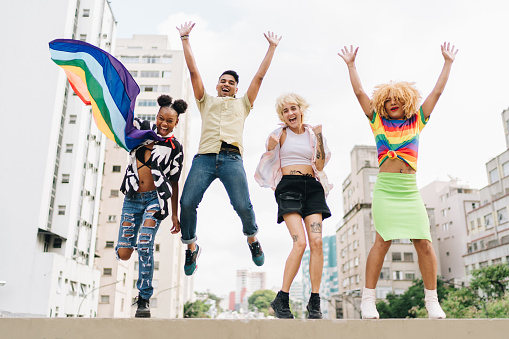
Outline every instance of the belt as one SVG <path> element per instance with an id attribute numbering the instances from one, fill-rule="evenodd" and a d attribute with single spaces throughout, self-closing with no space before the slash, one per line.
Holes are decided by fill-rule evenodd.
<path id="1" fill-rule="evenodd" d="M 222 142 L 221 146 L 220 151 L 226 151 L 235 153 L 240 154 L 240 151 L 238 147 L 227 143 L 226 142 Z"/>

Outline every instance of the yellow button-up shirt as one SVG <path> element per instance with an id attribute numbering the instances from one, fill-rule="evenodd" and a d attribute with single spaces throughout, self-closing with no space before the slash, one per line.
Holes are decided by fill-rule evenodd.
<path id="1" fill-rule="evenodd" d="M 241 98 L 227 97 L 213 97 L 205 92 L 202 99 L 196 100 L 198 108 L 201 114 L 202 122 L 201 137 L 198 152 L 198 154 L 215 153 L 219 153 L 223 141 L 238 147 L 242 156 L 243 150 L 243 131 L 245 121 L 252 107 L 248 98 L 247 93 Z"/>

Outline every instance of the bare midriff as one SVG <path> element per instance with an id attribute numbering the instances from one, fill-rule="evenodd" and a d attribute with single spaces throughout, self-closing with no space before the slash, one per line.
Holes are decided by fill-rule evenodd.
<path id="1" fill-rule="evenodd" d="M 286 166 L 282 168 L 282 174 L 285 175 L 301 175 L 314 177 L 314 173 L 313 169 L 311 165 L 289 165 L 291 166 Z"/>
<path id="2" fill-rule="evenodd" d="M 143 164 L 137 159 L 138 174 L 139 178 L 139 187 L 137 192 L 146 192 L 151 191 L 156 189 L 150 168 L 146 166 L 141 167 Z M 151 155 L 151 151 L 147 150 L 145 152 L 145 161 L 149 160 Z M 149 144 L 145 146 L 149 149 L 153 149 L 153 144 Z"/>
<path id="3" fill-rule="evenodd" d="M 414 174 L 417 172 L 411 167 L 401 160 L 397 159 L 387 159 L 382 165 L 379 170 L 379 172 L 397 173 Z"/>

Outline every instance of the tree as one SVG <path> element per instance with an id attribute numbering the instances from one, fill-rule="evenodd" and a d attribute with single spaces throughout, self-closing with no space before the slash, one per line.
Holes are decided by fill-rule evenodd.
<path id="1" fill-rule="evenodd" d="M 209 318 L 209 316 L 205 313 L 210 309 L 210 305 L 208 305 L 202 300 L 197 300 L 193 302 L 187 302 L 184 306 L 184 318 Z"/>
<path id="2" fill-rule="evenodd" d="M 499 299 L 504 296 L 509 284 L 509 265 L 505 264 L 497 264 L 499 265 L 488 266 L 472 271 L 473 280 L 472 278 L 470 285 L 474 290 L 482 290 L 489 301 L 494 298 Z"/>
<path id="3" fill-rule="evenodd" d="M 211 300 L 215 302 L 215 304 L 218 314 L 223 312 L 222 308 L 220 306 L 220 302 L 223 299 L 208 291 L 206 292 L 195 292 L 196 295 L 198 299 L 203 300 L 205 303 L 207 300 Z"/>
<path id="4" fill-rule="evenodd" d="M 272 311 L 270 307 L 270 302 L 276 297 L 276 293 L 270 290 L 256 290 L 248 299 L 249 310 L 254 310 L 255 306 L 259 312 L 263 312 L 265 316 L 269 315 L 269 309 Z"/>

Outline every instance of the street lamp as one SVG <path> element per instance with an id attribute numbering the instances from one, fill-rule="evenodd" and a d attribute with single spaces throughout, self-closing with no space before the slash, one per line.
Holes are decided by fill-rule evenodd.
<path id="1" fill-rule="evenodd" d="M 122 279 L 116 281 L 115 282 L 100 286 L 97 287 L 93 289 L 85 295 L 82 297 L 82 301 L 81 301 L 79 306 L 78 309 L 77 313 L 77 317 L 79 317 L 80 313 L 80 309 L 84 300 L 86 299 L 88 295 L 92 293 L 94 291 L 103 287 L 104 287 L 108 286 L 113 285 L 122 281 L 124 280 Z"/>

